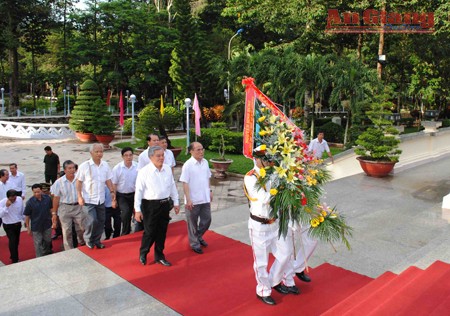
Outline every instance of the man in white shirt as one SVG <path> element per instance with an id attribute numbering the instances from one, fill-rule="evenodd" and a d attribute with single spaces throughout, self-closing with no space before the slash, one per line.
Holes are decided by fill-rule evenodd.
<path id="1" fill-rule="evenodd" d="M 164 150 L 164 164 L 166 164 L 170 166 L 172 170 L 172 174 L 174 172 L 174 168 L 176 165 L 176 160 L 175 160 L 173 152 L 169 149 L 168 148 L 168 142 L 166 137 L 165 136 L 161 136 L 160 139 L 160 145 Z"/>
<path id="2" fill-rule="evenodd" d="M 324 132 L 320 131 L 319 130 L 317 137 L 311 141 L 308 147 L 308 152 L 313 154 L 315 158 L 320 159 L 322 159 L 323 153 L 326 152 L 330 158 L 333 163 L 334 163 L 334 159 L 333 158 L 326 140 L 324 138 Z"/>
<path id="3" fill-rule="evenodd" d="M 117 164 L 112 171 L 113 176 L 112 181 L 116 193 L 118 206 L 120 210 L 122 223 L 122 230 L 121 235 L 128 235 L 131 231 L 131 220 L 133 215 L 135 188 L 137 173 L 137 163 L 133 159 L 133 149 L 130 147 L 124 147 L 121 151 L 123 161 Z"/>
<path id="4" fill-rule="evenodd" d="M 63 239 L 64 250 L 74 249 L 73 240 L 72 222 L 79 228 L 76 230 L 78 234 L 78 240 L 83 241 L 83 236 L 82 231 L 85 218 L 82 206 L 79 204 L 76 187 L 76 181 L 75 177 L 76 169 L 75 162 L 68 160 L 63 163 L 63 168 L 65 175 L 55 181 L 51 188 L 51 192 L 53 196 L 52 222 L 55 227 L 57 224 L 57 216 L 60 219 Z"/>
<path id="5" fill-rule="evenodd" d="M 78 203 L 82 206 L 86 216 L 84 238 L 87 246 L 92 249 L 95 247 L 102 249 L 106 246 L 100 242 L 104 230 L 105 218 L 105 184 L 110 191 L 113 202 L 113 207 L 116 207 L 116 198 L 114 188 L 112 182 L 112 172 L 107 162 L 102 161 L 103 153 L 103 144 L 96 143 L 91 145 L 90 151 L 91 159 L 82 163 L 79 167 L 76 176 L 76 186 L 78 199 Z"/>
<path id="6" fill-rule="evenodd" d="M 211 222 L 211 207 L 210 203 L 212 199 L 212 192 L 210 188 L 210 182 L 211 172 L 207 161 L 204 157 L 204 148 L 200 142 L 194 142 L 189 145 L 188 150 L 192 157 L 183 165 L 180 180 L 183 184 L 183 188 L 185 197 L 185 201 L 186 217 L 188 225 L 188 231 L 189 243 L 192 250 L 199 254 L 204 253 L 200 246 L 206 247 L 209 245 L 204 241 L 203 236 L 210 226 Z"/>
<path id="7" fill-rule="evenodd" d="M 20 234 L 22 225 L 23 218 L 23 201 L 21 198 L 17 198 L 17 192 L 11 189 L 7 191 L 6 195 L 7 196 L 0 201 L 0 217 L 3 221 L 3 226 L 8 238 L 9 244 L 10 258 L 13 264 L 19 262 L 19 255 L 18 250 L 20 238 Z"/>
<path id="8" fill-rule="evenodd" d="M 8 183 L 9 187 L 17 192 L 18 196 L 21 196 L 23 200 L 24 199 L 25 199 L 26 188 L 25 181 L 25 177 L 23 173 L 18 171 L 17 164 L 12 162 L 9 166 L 10 170 L 10 173 Z"/>
<path id="9" fill-rule="evenodd" d="M 139 170 L 146 166 L 150 161 L 148 153 L 148 149 L 153 146 L 159 146 L 159 143 L 160 139 L 158 135 L 152 133 L 147 136 L 147 140 L 148 148 L 141 153 L 138 158 L 138 164 L 137 169 Z"/>
<path id="10" fill-rule="evenodd" d="M 0 172 L 0 200 L 6 198 L 6 194 L 9 188 L 9 185 L 7 185 L 7 182 L 9 178 L 9 172 L 5 169 L 1 169 Z M 2 224 L 2 220 L 0 216 L 0 228 Z"/>
<path id="11" fill-rule="evenodd" d="M 143 221 L 144 229 L 140 250 L 140 260 L 141 264 L 145 265 L 147 261 L 147 255 L 152 245 L 155 244 L 154 251 L 154 256 L 155 262 L 167 266 L 171 266 L 171 263 L 166 260 L 163 252 L 164 248 L 167 230 L 170 219 L 169 213 L 173 207 L 177 215 L 179 212 L 179 198 L 175 182 L 170 167 L 164 164 L 164 149 L 158 145 L 153 147 L 149 147 L 148 154 L 151 162 L 138 171 L 136 182 L 135 203 L 135 217 L 138 222 Z"/>

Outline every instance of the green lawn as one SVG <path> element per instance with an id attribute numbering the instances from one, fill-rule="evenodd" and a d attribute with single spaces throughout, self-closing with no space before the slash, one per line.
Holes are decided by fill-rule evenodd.
<path id="1" fill-rule="evenodd" d="M 252 169 L 254 164 L 253 160 L 246 158 L 241 154 L 226 154 L 225 157 L 234 161 L 230 166 L 228 170 L 233 173 L 241 174 L 245 174 Z M 128 146 L 134 148 L 138 148 L 143 147 L 146 141 L 142 141 L 135 144 L 131 144 L 131 142 L 116 143 L 115 146 L 121 148 Z M 172 146 L 186 148 L 186 138 L 181 138 L 179 139 L 171 139 Z M 183 150 L 177 158 L 177 162 L 178 161 L 184 162 L 190 158 L 190 155 Z M 207 150 L 205 152 L 205 159 L 218 158 L 218 153 Z M 338 148 L 332 147 L 330 149 L 333 156 L 340 152 L 344 151 L 342 148 Z M 324 158 L 327 157 L 325 153 Z M 212 167 L 211 163 L 208 164 Z"/>

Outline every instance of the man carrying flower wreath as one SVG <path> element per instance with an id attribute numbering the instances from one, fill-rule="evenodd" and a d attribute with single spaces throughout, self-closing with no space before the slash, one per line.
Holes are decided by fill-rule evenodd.
<path id="1" fill-rule="evenodd" d="M 293 278 L 290 286 L 286 286 L 282 282 L 286 272 L 291 264 L 292 247 L 283 238 L 278 239 L 279 233 L 278 234 L 279 225 L 278 221 L 270 216 L 271 210 L 270 203 L 271 195 L 275 189 L 270 189 L 270 181 L 267 182 L 263 188 L 258 188 L 257 183 L 258 179 L 265 170 L 262 158 L 255 158 L 255 166 L 252 170 L 248 172 L 244 178 L 244 190 L 249 200 L 250 210 L 250 216 L 248 224 L 249 234 L 253 252 L 255 277 L 257 282 L 256 291 L 257 298 L 263 302 L 270 305 L 276 305 L 275 301 L 271 295 L 272 288 L 283 294 L 299 294 L 299 289 L 294 285 Z M 275 261 L 269 272 L 268 270 L 268 263 L 269 251 L 274 255 Z"/>

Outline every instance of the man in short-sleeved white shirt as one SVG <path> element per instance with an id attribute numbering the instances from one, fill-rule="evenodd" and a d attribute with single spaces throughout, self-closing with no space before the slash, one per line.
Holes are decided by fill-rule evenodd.
<path id="1" fill-rule="evenodd" d="M 133 149 L 130 147 L 126 147 L 122 149 L 121 153 L 123 161 L 117 164 L 113 169 L 113 176 L 112 181 L 116 192 L 118 205 L 122 222 L 122 228 L 121 235 L 128 235 L 131 231 L 131 221 L 133 214 L 135 190 L 135 186 L 137 175 L 137 163 L 133 159 Z M 137 229 L 142 230 L 143 228 Z"/>
<path id="2" fill-rule="evenodd" d="M 21 199 L 25 199 L 26 190 L 25 177 L 23 173 L 19 171 L 16 163 L 12 163 L 8 166 L 10 167 L 10 172 L 8 182 L 9 188 L 12 189 L 16 190 L 17 194 L 23 198 Z"/>
<path id="3" fill-rule="evenodd" d="M 190 246 L 194 252 L 202 255 L 203 251 L 200 246 L 207 247 L 207 244 L 203 238 L 203 236 L 210 226 L 211 222 L 211 207 L 210 203 L 212 199 L 212 192 L 210 188 L 210 182 L 211 172 L 208 163 L 204 157 L 204 148 L 200 142 L 194 142 L 189 145 L 188 149 L 192 157 L 183 165 L 180 180 L 183 184 L 185 199 L 186 217 L 188 225 L 188 234 Z"/>
<path id="4" fill-rule="evenodd" d="M 334 163 L 334 159 L 333 158 L 326 140 L 324 138 L 324 133 L 321 131 L 319 131 L 317 137 L 311 141 L 308 147 L 308 152 L 313 154 L 317 159 L 322 159 L 323 153 L 326 152 L 330 158 L 333 163 Z"/>
<path id="5" fill-rule="evenodd" d="M 107 162 L 102 161 L 103 153 L 103 144 L 96 143 L 91 145 L 90 151 L 91 159 L 82 163 L 79 167 L 76 176 L 77 181 L 76 186 L 78 198 L 78 203 L 83 206 L 86 217 L 84 239 L 87 246 L 91 249 L 95 247 L 102 249 L 105 247 L 100 241 L 104 230 L 105 216 L 105 183 L 110 191 L 113 202 L 113 207 L 116 207 L 116 197 L 111 179 L 112 179 L 112 172 Z"/>
<path id="6" fill-rule="evenodd" d="M 148 134 L 147 139 L 148 148 L 139 155 L 138 160 L 138 164 L 137 169 L 139 170 L 146 166 L 150 161 L 148 154 L 148 149 L 149 148 L 153 146 L 159 146 L 159 143 L 160 139 L 158 135 L 154 134 Z"/>

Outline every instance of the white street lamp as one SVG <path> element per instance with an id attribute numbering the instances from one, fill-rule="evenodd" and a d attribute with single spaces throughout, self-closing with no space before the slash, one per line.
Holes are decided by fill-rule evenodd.
<path id="1" fill-rule="evenodd" d="M 234 38 L 244 31 L 243 27 L 237 30 L 237 31 L 230 39 L 228 45 L 228 72 L 227 89 L 227 93 L 226 98 L 227 96 L 227 102 L 229 105 L 230 97 L 230 73 L 229 69 L 230 67 L 229 63 L 231 59 L 231 43 Z"/>
<path id="2" fill-rule="evenodd" d="M 189 111 L 191 103 L 192 102 L 190 98 L 186 98 L 185 100 L 186 112 L 186 124 L 187 136 L 187 140 L 186 153 L 188 153 L 188 148 L 190 143 L 190 139 L 189 122 Z"/>
<path id="3" fill-rule="evenodd" d="M 70 88 L 68 85 L 67 90 L 67 116 L 70 116 Z"/>
<path id="4" fill-rule="evenodd" d="M 2 86 L 1 91 L 1 99 L 2 107 L 1 114 L 4 115 L 4 90 L 5 90 Z"/>
<path id="5" fill-rule="evenodd" d="M 134 135 L 135 130 L 134 121 L 134 105 L 136 100 L 136 96 L 133 94 L 131 94 L 130 99 L 132 106 L 132 142 L 136 141 L 135 140 Z"/>

